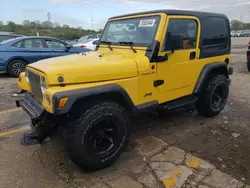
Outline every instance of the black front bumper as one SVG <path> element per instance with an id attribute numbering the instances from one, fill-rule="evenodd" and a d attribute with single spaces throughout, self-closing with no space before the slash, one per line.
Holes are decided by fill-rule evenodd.
<path id="1" fill-rule="evenodd" d="M 39 119 L 43 114 L 44 112 L 45 114 L 45 109 L 43 108 L 41 104 L 34 99 L 31 94 L 27 93 L 26 93 L 24 97 L 22 99 L 16 100 L 16 105 L 17 107 L 21 107 L 30 117 L 33 120 Z"/>

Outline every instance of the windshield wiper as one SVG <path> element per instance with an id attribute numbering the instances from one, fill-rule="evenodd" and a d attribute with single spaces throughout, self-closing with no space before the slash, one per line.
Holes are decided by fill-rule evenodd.
<path id="1" fill-rule="evenodd" d="M 113 51 L 113 50 L 110 45 L 111 45 L 111 42 L 105 41 L 100 41 L 100 44 L 107 44 L 110 50 Z"/>
<path id="2" fill-rule="evenodd" d="M 123 41 L 118 43 L 121 45 L 123 44 L 128 45 L 129 45 L 131 49 L 134 53 L 138 53 L 137 52 L 134 48 L 133 45 L 135 44 L 133 42 L 129 42 Z"/>

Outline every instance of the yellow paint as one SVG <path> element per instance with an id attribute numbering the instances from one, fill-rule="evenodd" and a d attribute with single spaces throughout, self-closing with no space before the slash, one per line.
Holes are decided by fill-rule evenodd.
<path id="1" fill-rule="evenodd" d="M 24 127 L 16 129 L 11 130 L 4 132 L 0 132 L 0 137 L 2 137 L 10 135 L 15 133 L 25 131 L 23 130 L 27 130 L 30 128 L 27 126 L 25 127 Z"/>
<path id="2" fill-rule="evenodd" d="M 165 179 L 163 182 L 163 184 L 164 184 L 166 188 L 172 188 L 175 184 L 176 186 L 176 177 L 182 174 L 183 172 L 183 170 L 180 169 L 176 170 L 176 171 L 172 173 L 170 177 Z"/>
<path id="3" fill-rule="evenodd" d="M 0 115 L 5 114 L 11 113 L 12 112 L 19 111 L 22 109 L 20 108 L 15 108 L 11 109 L 0 111 Z"/>
<path id="4" fill-rule="evenodd" d="M 202 162 L 202 160 L 198 158 L 192 158 L 191 160 L 187 162 L 187 166 L 191 168 L 198 168 L 199 166 Z"/>
<path id="5" fill-rule="evenodd" d="M 29 87 L 27 81 L 26 83 L 25 72 L 22 72 L 19 76 L 18 83 L 18 88 L 19 86 L 20 90 L 29 91 Z"/>
<path id="6" fill-rule="evenodd" d="M 92 51 L 87 53 L 70 55 L 46 59 L 28 65 L 27 69 L 46 78 L 47 89 L 44 95 L 50 96 L 51 104 L 46 104 L 43 99 L 42 104 L 46 111 L 50 113 L 54 113 L 53 105 L 53 96 L 57 93 L 106 85 L 107 84 L 116 84 L 121 86 L 128 94 L 135 106 L 157 100 L 159 104 L 187 95 L 192 94 L 194 88 L 203 67 L 207 64 L 214 62 L 223 62 L 226 58 L 230 59 L 230 54 L 208 58 L 198 59 L 200 52 L 199 44 L 201 27 L 200 21 L 196 17 L 180 15 L 176 16 L 169 16 L 164 13 L 151 13 L 147 14 L 135 15 L 112 19 L 115 20 L 133 18 L 138 18 L 148 16 L 160 16 L 160 22 L 155 37 L 161 44 L 159 56 L 163 56 L 168 52 L 163 50 L 162 46 L 164 44 L 166 32 L 168 27 L 169 19 L 190 19 L 196 21 L 198 27 L 197 34 L 196 47 L 193 49 L 177 50 L 168 56 L 168 61 L 159 63 L 150 63 L 148 58 L 145 55 L 146 47 L 134 47 L 138 53 L 134 53 L 129 46 L 123 46 L 111 45 L 113 50 L 110 50 L 107 45 L 102 44 L 97 51 Z M 20 80 L 19 87 L 28 89 L 30 92 L 30 84 L 27 88 L 25 84 L 24 74 L 22 74 Z M 153 86 L 154 80 L 165 80 L 165 83 L 157 88 Z M 65 87 L 59 87 L 58 76 L 63 76 Z M 190 60 L 190 51 L 196 52 L 196 59 Z M 151 93 L 146 98 L 145 93 Z M 68 96 L 70 101 L 70 96 Z"/>

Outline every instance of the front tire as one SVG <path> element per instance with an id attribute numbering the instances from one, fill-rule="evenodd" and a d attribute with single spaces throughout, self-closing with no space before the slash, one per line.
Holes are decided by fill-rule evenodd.
<path id="1" fill-rule="evenodd" d="M 221 112 L 221 111 L 224 107 L 227 101 L 229 90 L 229 83 L 227 78 L 223 75 L 217 75 L 211 77 L 206 84 L 204 89 L 199 97 L 196 107 L 197 111 L 202 115 L 207 117 L 211 117 L 215 116 Z"/>
<path id="2" fill-rule="evenodd" d="M 248 62 L 247 65 L 248 70 L 250 73 L 250 62 Z"/>
<path id="3" fill-rule="evenodd" d="M 100 102 L 96 103 L 90 107 L 88 106 L 78 118 L 69 123 L 66 130 L 65 144 L 67 153 L 73 162 L 82 168 L 89 171 L 101 169 L 111 165 L 117 160 L 124 150 L 127 144 L 128 130 L 127 126 L 128 122 L 127 114 L 124 108 L 118 104 L 113 102 Z"/>
<path id="4" fill-rule="evenodd" d="M 13 60 L 9 63 L 8 68 L 8 73 L 13 77 L 18 77 L 20 74 L 21 73 L 25 71 L 25 68 L 27 64 L 26 62 L 20 59 L 15 59 L 17 60 Z"/>

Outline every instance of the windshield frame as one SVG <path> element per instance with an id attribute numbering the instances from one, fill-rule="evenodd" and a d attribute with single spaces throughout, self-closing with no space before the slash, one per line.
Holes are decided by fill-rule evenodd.
<path id="1" fill-rule="evenodd" d="M 157 33 L 159 29 L 159 26 L 161 22 L 161 15 L 157 14 L 154 15 L 150 14 L 151 15 L 147 15 L 132 17 L 123 17 L 116 19 L 108 20 L 108 21 L 105 26 L 103 30 L 102 34 L 100 38 L 100 41 L 102 41 L 102 37 L 104 36 L 105 31 L 107 28 L 109 24 L 110 23 L 114 21 L 124 20 L 128 20 L 129 18 L 129 20 L 141 18 L 142 19 L 149 18 L 147 19 L 153 18 L 157 19 L 156 20 L 157 25 L 153 35 L 152 42 L 149 44 L 141 44 L 133 43 L 133 46 L 138 47 L 148 47 L 152 45 L 156 37 Z M 107 41 L 110 42 L 110 45 L 115 46 L 130 46 L 128 45 L 122 44 L 124 45 L 119 44 L 119 42 L 113 42 Z M 101 45 L 103 45 L 102 43 Z"/>

